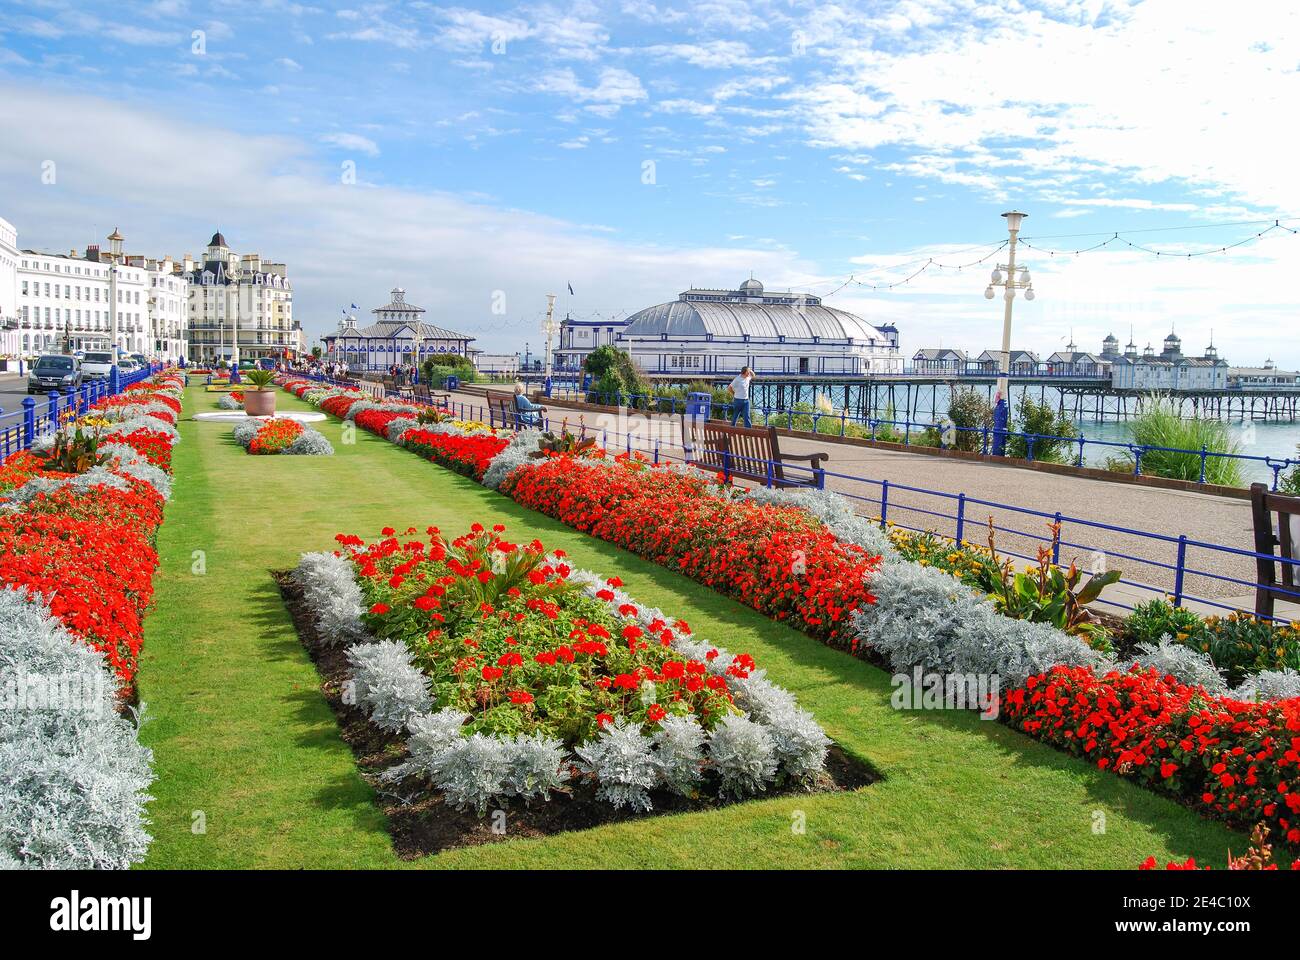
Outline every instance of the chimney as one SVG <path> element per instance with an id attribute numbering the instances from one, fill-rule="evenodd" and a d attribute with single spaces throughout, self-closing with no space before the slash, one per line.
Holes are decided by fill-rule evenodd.
<path id="1" fill-rule="evenodd" d="M 86 247 L 86 261 L 99 262 L 100 245 L 96 244 L 91 244 Z"/>

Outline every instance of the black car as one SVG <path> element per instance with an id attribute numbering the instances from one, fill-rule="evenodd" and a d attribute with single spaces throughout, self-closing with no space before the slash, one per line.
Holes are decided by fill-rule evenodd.
<path id="1" fill-rule="evenodd" d="M 28 378 L 28 394 L 37 393 L 47 393 L 53 390 L 64 392 L 79 389 L 83 379 L 79 361 L 75 357 L 64 355 L 45 355 L 38 358 L 31 366 Z"/>

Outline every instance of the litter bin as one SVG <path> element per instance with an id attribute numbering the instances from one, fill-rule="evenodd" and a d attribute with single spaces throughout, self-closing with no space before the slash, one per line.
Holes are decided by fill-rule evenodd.
<path id="1" fill-rule="evenodd" d="M 448 391 L 456 391 L 459 387 L 459 377 L 452 375 L 450 375 L 445 378 L 444 387 Z"/>
<path id="2" fill-rule="evenodd" d="M 687 416 L 693 419 L 707 419 L 711 416 L 712 394 L 703 392 L 690 392 L 687 396 L 685 412 Z"/>

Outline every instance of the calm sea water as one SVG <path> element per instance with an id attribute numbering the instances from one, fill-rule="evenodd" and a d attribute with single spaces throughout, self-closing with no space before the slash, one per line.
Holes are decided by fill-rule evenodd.
<path id="1" fill-rule="evenodd" d="M 1300 424 L 1290 423 L 1228 421 L 1230 435 L 1241 444 L 1240 454 L 1257 457 L 1270 457 L 1276 460 L 1300 459 L 1297 448 L 1300 443 Z M 1076 425 L 1080 433 L 1088 439 L 1126 443 L 1131 440 L 1127 423 L 1083 421 Z M 1243 461 L 1241 465 L 1244 478 L 1249 482 L 1272 482 L 1273 470 L 1262 461 Z M 1098 466 L 1109 455 L 1115 455 L 1123 452 L 1122 448 L 1094 447 L 1089 445 L 1085 447 L 1085 461 Z"/>
<path id="2" fill-rule="evenodd" d="M 1240 453 L 1252 457 L 1269 457 L 1275 460 L 1300 459 L 1300 423 L 1287 423 L 1256 421 L 1225 421 L 1232 436 L 1240 445 Z M 933 392 L 927 387 L 914 393 L 914 405 L 910 418 L 915 422 L 934 423 L 947 414 L 948 394 L 946 387 L 939 387 Z M 1085 419 L 1076 422 L 1077 429 L 1086 439 L 1122 443 L 1132 441 L 1128 424 L 1122 421 Z M 1273 470 L 1264 461 L 1246 460 L 1241 463 L 1243 477 L 1248 482 L 1272 482 Z M 1085 463 L 1101 467 L 1108 457 L 1119 457 L 1126 452 L 1122 447 L 1090 446 L 1085 447 Z M 1044 391 L 1033 389 L 1030 396 L 1057 405 L 1061 399 L 1055 390 L 1049 388 Z M 908 412 L 897 405 L 892 418 L 901 421 L 909 419 Z M 815 399 L 812 390 L 801 390 L 799 400 L 810 403 Z M 830 394 L 836 404 L 840 403 L 840 395 L 834 391 Z M 887 411 L 878 408 L 875 416 L 886 417 Z M 897 395 L 897 404 L 905 402 L 900 390 Z M 1013 385 L 1013 399 L 1018 400 L 1019 392 Z"/>

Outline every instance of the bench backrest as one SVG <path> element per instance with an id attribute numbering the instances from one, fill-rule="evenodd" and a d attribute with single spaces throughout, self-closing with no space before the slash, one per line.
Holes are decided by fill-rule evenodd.
<path id="1" fill-rule="evenodd" d="M 354 385 L 359 389 L 366 393 L 377 401 L 382 401 L 385 396 L 385 387 L 383 383 L 374 381 L 360 380 Z"/>
<path id="2" fill-rule="evenodd" d="M 715 421 L 683 416 L 683 441 L 690 461 L 704 468 L 726 473 L 733 476 L 765 483 L 770 479 L 779 483 L 784 481 L 776 430 L 771 427 L 734 427 Z"/>
<path id="3" fill-rule="evenodd" d="M 485 395 L 488 401 L 491 426 L 499 425 L 503 427 L 518 427 L 518 412 L 515 406 L 513 393 L 506 393 L 499 391 L 486 390 Z"/>
<path id="4" fill-rule="evenodd" d="M 1270 492 L 1263 483 L 1251 484 L 1251 494 L 1255 552 L 1300 562 L 1300 497 Z M 1300 604 L 1300 566 L 1261 556 L 1256 558 L 1257 570 L 1256 615 L 1273 616 L 1275 600 Z M 1275 527 L 1273 518 L 1275 514 L 1278 519 Z"/>

